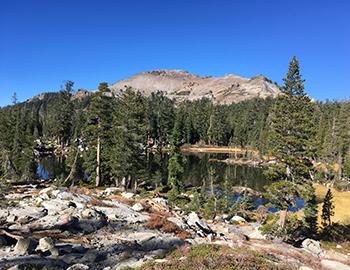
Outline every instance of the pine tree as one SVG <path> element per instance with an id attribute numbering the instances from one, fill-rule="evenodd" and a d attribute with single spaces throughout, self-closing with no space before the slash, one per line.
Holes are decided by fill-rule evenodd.
<path id="1" fill-rule="evenodd" d="M 305 202 L 304 207 L 304 214 L 305 232 L 308 237 L 314 237 L 317 235 L 318 229 L 317 216 L 318 218 L 318 208 L 316 196 L 314 188 L 311 186 L 309 186 L 308 191 L 304 197 Z"/>
<path id="2" fill-rule="evenodd" d="M 340 105 L 339 112 L 334 122 L 335 128 L 334 127 L 335 138 L 335 142 L 336 152 L 338 163 L 338 178 L 340 181 L 343 177 L 343 173 L 344 161 L 346 156 L 350 149 L 350 128 L 349 130 L 350 122 L 350 107 L 347 103 L 343 103 Z"/>
<path id="3" fill-rule="evenodd" d="M 285 84 L 282 90 L 283 94 L 278 96 L 272 111 L 271 130 L 270 139 L 272 146 L 272 153 L 278 162 L 278 165 L 283 167 L 276 176 L 280 179 L 286 179 L 297 184 L 304 183 L 310 180 L 310 173 L 312 170 L 312 161 L 315 156 L 314 140 L 315 132 L 315 126 L 312 120 L 312 116 L 314 111 L 314 106 L 309 98 L 304 91 L 304 80 L 302 80 L 299 70 L 299 64 L 294 56 L 290 63 L 288 72 L 284 80 Z"/>
<path id="4" fill-rule="evenodd" d="M 210 116 L 209 121 L 208 135 L 209 142 L 210 144 L 219 145 L 227 145 L 228 141 L 227 130 L 228 123 L 227 125 L 224 109 L 222 106 L 214 106 L 214 107 Z"/>
<path id="5" fill-rule="evenodd" d="M 96 186 L 98 186 L 109 181 L 111 170 L 110 166 L 112 157 L 110 152 L 112 141 L 112 135 L 111 135 L 113 120 L 113 114 L 115 107 L 114 100 L 109 94 L 109 89 L 98 87 L 104 90 L 102 91 L 97 91 L 91 99 L 87 115 L 87 123 L 83 133 L 83 139 L 85 147 L 84 158 L 84 167 L 88 175 L 91 182 L 94 180 Z"/>
<path id="6" fill-rule="evenodd" d="M 333 195 L 330 189 L 329 188 L 324 199 L 323 204 L 321 217 L 322 221 L 322 225 L 325 231 L 327 228 L 331 226 L 332 222 L 331 223 L 331 218 L 334 214 L 334 206 L 332 201 L 333 199 Z"/>
<path id="7" fill-rule="evenodd" d="M 287 181 L 292 189 L 296 191 L 298 196 L 302 196 L 311 203 L 313 195 L 310 187 L 313 168 L 312 161 L 315 157 L 314 139 L 315 135 L 315 126 L 313 121 L 314 107 L 310 99 L 304 91 L 304 81 L 301 76 L 297 59 L 293 57 L 289 65 L 289 69 L 284 81 L 284 85 L 282 89 L 282 94 L 277 97 L 275 104 L 272 110 L 271 129 L 270 140 L 272 147 L 272 155 L 277 159 L 277 165 L 267 170 L 267 176 L 273 180 L 283 180 Z M 305 212 L 305 221 L 310 221 L 315 219 L 315 212 L 310 209 Z M 288 209 L 286 205 L 281 213 L 281 218 L 285 218 Z M 307 227 L 313 227 L 310 223 Z M 284 220 L 279 223 L 284 224 Z"/>
<path id="8" fill-rule="evenodd" d="M 174 127 L 170 143 L 171 149 L 170 147 L 170 152 L 168 166 L 168 185 L 170 186 L 170 190 L 168 194 L 170 201 L 174 202 L 181 192 L 183 188 L 181 180 L 181 176 L 184 170 L 183 166 L 183 162 L 181 154 L 180 147 L 182 143 L 182 139 L 183 127 L 180 114 L 178 113 L 176 118 Z"/>
<path id="9" fill-rule="evenodd" d="M 160 154 L 162 155 L 162 150 L 164 146 L 169 143 L 171 134 L 174 124 L 175 113 L 174 110 L 174 101 L 167 98 L 163 92 L 159 92 L 155 93 L 152 93 L 149 99 L 149 119 L 150 125 L 149 123 L 150 131 L 149 129 L 150 143 L 158 149 Z"/>
<path id="10" fill-rule="evenodd" d="M 111 161 L 111 174 L 117 186 L 121 184 L 125 188 L 130 187 L 132 180 L 135 184 L 146 167 L 146 148 L 149 128 L 148 115 L 148 105 L 146 99 L 138 92 L 130 88 L 129 88 L 122 92 L 117 101 L 117 109 L 114 114 L 112 133 L 112 145 L 110 149 L 112 158 Z"/>

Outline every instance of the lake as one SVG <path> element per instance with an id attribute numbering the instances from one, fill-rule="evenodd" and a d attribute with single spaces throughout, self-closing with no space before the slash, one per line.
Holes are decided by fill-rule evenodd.
<path id="1" fill-rule="evenodd" d="M 265 177 L 263 173 L 264 169 L 245 165 L 228 164 L 223 161 L 229 157 L 229 154 L 206 154 L 202 153 L 192 154 L 183 154 L 184 172 L 181 179 L 186 189 L 199 189 L 204 188 L 210 192 L 210 186 L 212 182 L 217 194 L 224 192 L 230 195 L 232 203 L 238 199 L 243 194 L 237 193 L 237 187 L 247 187 L 257 191 L 264 191 L 264 187 L 270 183 Z M 149 157 L 147 166 L 145 168 L 141 179 L 153 183 L 156 187 L 161 183 L 165 183 L 167 176 L 167 156 L 162 158 L 158 155 L 152 153 Z M 38 178 L 45 179 L 50 179 L 61 176 L 64 167 L 53 157 L 45 157 L 38 162 L 37 171 Z M 291 208 L 290 211 L 295 211 L 303 207 L 303 200 L 296 199 L 297 208 Z M 267 202 L 258 196 L 254 198 L 256 205 L 264 204 Z M 270 211 L 276 211 L 277 209 L 271 208 Z"/>
<path id="2" fill-rule="evenodd" d="M 212 179 L 216 185 L 220 185 L 224 183 L 231 187 L 238 186 L 248 187 L 258 191 L 262 191 L 264 186 L 269 183 L 263 175 L 263 169 L 254 167 L 250 167 L 246 165 L 240 165 L 228 164 L 219 161 L 228 159 L 228 154 L 183 154 L 184 166 L 184 172 L 182 178 L 183 183 L 187 187 L 201 187 L 204 181 L 208 181 Z M 152 154 L 149 161 L 143 177 L 156 183 L 164 182 L 167 176 L 167 156 L 162 161 L 159 156 Z M 61 175 L 64 167 L 53 157 L 48 156 L 39 160 L 37 168 L 37 177 L 43 179 L 51 179 Z"/>

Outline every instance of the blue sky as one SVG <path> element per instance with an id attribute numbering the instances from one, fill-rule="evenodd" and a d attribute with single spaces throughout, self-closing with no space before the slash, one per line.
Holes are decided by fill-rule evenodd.
<path id="1" fill-rule="evenodd" d="M 292 1 L 272 0 L 249 1 L 245 0 L 210 1 L 178 0 L 119 1 L 95 0 L 0 0 L 0 106 L 10 103 L 12 93 L 16 92 L 21 101 L 41 92 L 58 90 L 63 80 L 74 80 L 76 88 L 96 89 L 99 82 L 106 81 L 110 83 L 142 71 L 157 69 L 181 69 L 201 75 L 212 75 L 216 76 L 233 73 L 246 77 L 263 74 L 272 80 L 280 83 L 287 70 L 289 60 L 294 54 L 300 60 L 302 74 L 306 80 L 306 90 L 312 96 L 321 100 L 350 98 L 350 1 L 296 0 Z"/>

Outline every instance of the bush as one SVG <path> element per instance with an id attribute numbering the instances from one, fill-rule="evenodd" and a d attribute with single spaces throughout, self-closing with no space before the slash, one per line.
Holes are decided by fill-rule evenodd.
<path id="1" fill-rule="evenodd" d="M 255 208 L 255 206 L 253 198 L 249 196 L 242 196 L 244 197 L 239 197 L 235 203 L 231 206 L 230 210 L 230 214 L 234 215 L 238 215 L 246 219 L 247 220 L 251 220 L 253 212 L 252 214 L 252 212 Z"/>
<path id="2" fill-rule="evenodd" d="M 338 191 L 349 191 L 350 189 L 350 182 L 345 180 L 336 180 L 334 183 L 334 188 Z"/>
<path id="3" fill-rule="evenodd" d="M 274 239 L 279 238 L 286 242 L 290 242 L 293 243 L 299 240 L 303 231 L 303 225 L 302 221 L 298 220 L 297 215 L 289 213 L 284 227 L 283 228 L 278 225 L 277 222 L 279 218 L 278 214 L 269 214 L 267 219 L 265 223 L 260 228 L 261 232 L 265 235 L 270 239 Z"/>
<path id="4" fill-rule="evenodd" d="M 344 225 L 337 223 L 332 223 L 332 225 L 328 226 L 322 230 L 321 235 L 321 239 L 324 240 L 334 242 L 341 242 L 350 241 L 350 225 Z"/>
<path id="5" fill-rule="evenodd" d="M 168 220 L 166 215 L 151 214 L 148 222 L 146 225 L 147 228 L 152 229 L 156 229 L 162 231 L 166 233 L 172 233 L 176 234 L 179 238 L 183 239 L 183 240 L 190 237 L 189 233 L 183 230 L 175 224 L 171 222 Z"/>

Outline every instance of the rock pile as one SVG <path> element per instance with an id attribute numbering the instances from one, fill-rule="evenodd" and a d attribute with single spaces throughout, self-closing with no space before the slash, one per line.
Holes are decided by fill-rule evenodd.
<path id="1" fill-rule="evenodd" d="M 296 248 L 284 243 L 274 243 L 265 239 L 259 230 L 259 225 L 249 223 L 239 216 L 229 219 L 223 216 L 213 221 L 204 221 L 195 211 L 188 214 L 178 211 L 171 211 L 168 206 L 166 198 L 153 198 L 143 199 L 133 193 L 125 192 L 117 196 L 118 189 L 110 188 L 103 190 L 90 190 L 86 192 L 81 189 L 69 189 L 65 188 L 34 186 L 19 186 L 14 192 L 5 196 L 5 200 L 0 207 L 0 269 L 8 269 L 31 264 L 66 269 L 115 270 L 124 267 L 140 266 L 146 261 L 162 256 L 174 248 L 186 244 L 211 243 L 236 247 L 244 246 L 257 250 L 262 250 L 274 253 L 277 260 L 287 260 L 299 267 L 309 267 L 310 261 L 319 267 L 327 269 L 347 269 L 348 257 L 335 252 L 330 253 L 321 249 L 319 242 L 307 238 L 302 244 L 302 248 Z M 152 221 L 160 221 L 151 228 L 149 225 L 152 215 L 158 217 Z M 115 198 L 123 198 L 128 204 Z M 166 230 L 161 226 L 168 226 Z"/>

